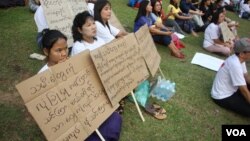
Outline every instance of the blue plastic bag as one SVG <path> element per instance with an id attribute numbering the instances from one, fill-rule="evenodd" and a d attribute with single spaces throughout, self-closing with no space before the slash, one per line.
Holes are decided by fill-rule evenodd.
<path id="1" fill-rule="evenodd" d="M 168 80 L 162 79 L 159 75 L 157 83 L 153 89 L 152 88 L 151 95 L 152 97 L 156 97 L 156 98 L 165 102 L 166 101 L 170 99 L 175 93 L 175 84 L 174 82 L 170 82 L 170 80 Z"/>
<path id="2" fill-rule="evenodd" d="M 150 81 L 146 80 L 144 81 L 140 84 L 139 85 L 135 90 L 135 93 L 134 94 L 137 101 L 140 106 L 145 107 L 145 106 L 150 95 L 149 92 L 150 87 L 149 82 Z M 129 96 L 129 98 L 132 102 L 133 100 L 132 96 Z"/>

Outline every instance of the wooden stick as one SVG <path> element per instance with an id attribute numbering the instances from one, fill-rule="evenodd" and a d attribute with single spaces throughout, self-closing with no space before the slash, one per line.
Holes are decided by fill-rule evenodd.
<path id="1" fill-rule="evenodd" d="M 136 106 L 137 110 L 138 111 L 141 118 L 144 123 L 145 120 L 140 109 L 136 99 L 134 95 L 133 91 L 131 91 L 131 94 Z"/>
<path id="2" fill-rule="evenodd" d="M 102 136 L 98 129 L 95 130 L 95 131 L 99 137 L 100 137 L 101 141 L 105 141 L 104 137 Z"/>
<path id="3" fill-rule="evenodd" d="M 166 80 L 166 79 L 162 71 L 161 72 L 161 68 L 159 66 L 159 70 L 163 78 Z"/>

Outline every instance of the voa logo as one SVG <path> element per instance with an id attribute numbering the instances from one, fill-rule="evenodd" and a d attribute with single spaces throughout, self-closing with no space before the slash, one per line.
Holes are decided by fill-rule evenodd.
<path id="1" fill-rule="evenodd" d="M 229 136 L 233 135 L 234 136 L 246 136 L 245 130 L 244 129 L 238 130 L 240 129 L 226 129 L 227 135 Z"/>

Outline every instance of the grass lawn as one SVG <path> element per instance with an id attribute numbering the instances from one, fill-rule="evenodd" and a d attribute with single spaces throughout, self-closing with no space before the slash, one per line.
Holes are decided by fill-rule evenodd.
<path id="1" fill-rule="evenodd" d="M 190 63 L 195 53 L 198 52 L 209 54 L 224 59 L 226 57 L 211 54 L 202 49 L 203 33 L 200 33 L 198 38 L 189 35 L 183 41 L 187 47 L 183 51 L 187 57 L 183 62 L 175 58 L 170 55 L 170 50 L 163 46 L 157 44 L 157 48 L 162 58 L 160 66 L 166 78 L 176 83 L 176 93 L 168 102 L 162 102 L 150 97 L 150 101 L 155 101 L 164 107 L 167 111 L 167 119 L 160 121 L 143 112 L 146 122 L 142 122 L 136 109 L 134 104 L 130 102 L 126 102 L 125 109 L 123 116 L 123 124 L 120 141 L 149 141 L 154 140 L 158 141 L 171 140 L 190 140 L 213 141 L 221 140 L 221 124 L 250 124 L 250 119 L 240 116 L 229 111 L 225 110 L 214 104 L 210 97 L 210 92 L 215 72 L 192 64 Z M 0 141 L 36 141 L 45 140 L 44 136 L 32 118 L 27 111 L 21 98 L 15 89 L 15 85 L 37 73 L 44 63 L 40 61 L 29 59 L 28 56 L 34 52 L 42 53 L 37 47 L 35 39 L 37 31 L 32 14 L 27 7 L 16 7 L 7 9 L 0 9 L 0 42 L 1 46 L 0 51 L 1 52 L 0 59 L 0 120 Z M 128 1 L 122 0 L 110 0 L 114 11 L 127 31 L 131 32 L 133 28 L 134 19 L 138 10 L 130 8 L 126 5 Z M 240 37 L 250 37 L 249 21 L 240 19 L 233 13 L 228 12 L 229 17 L 240 22 L 240 26 L 238 30 Z M 164 6 L 166 9 L 166 1 L 164 1 Z"/>

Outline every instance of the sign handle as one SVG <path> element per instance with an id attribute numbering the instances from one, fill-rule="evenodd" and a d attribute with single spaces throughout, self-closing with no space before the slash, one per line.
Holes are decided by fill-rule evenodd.
<path id="1" fill-rule="evenodd" d="M 138 112 L 143 122 L 145 121 L 145 120 L 140 109 L 136 99 L 134 95 L 133 91 L 131 91 L 131 94 L 136 106 Z"/>
<path id="2" fill-rule="evenodd" d="M 101 141 L 105 141 L 104 137 L 102 136 L 98 129 L 95 130 L 95 131 L 99 137 L 100 137 Z"/>
<path id="3" fill-rule="evenodd" d="M 163 78 L 166 80 L 166 79 L 160 67 L 159 66 L 159 70 Z"/>

